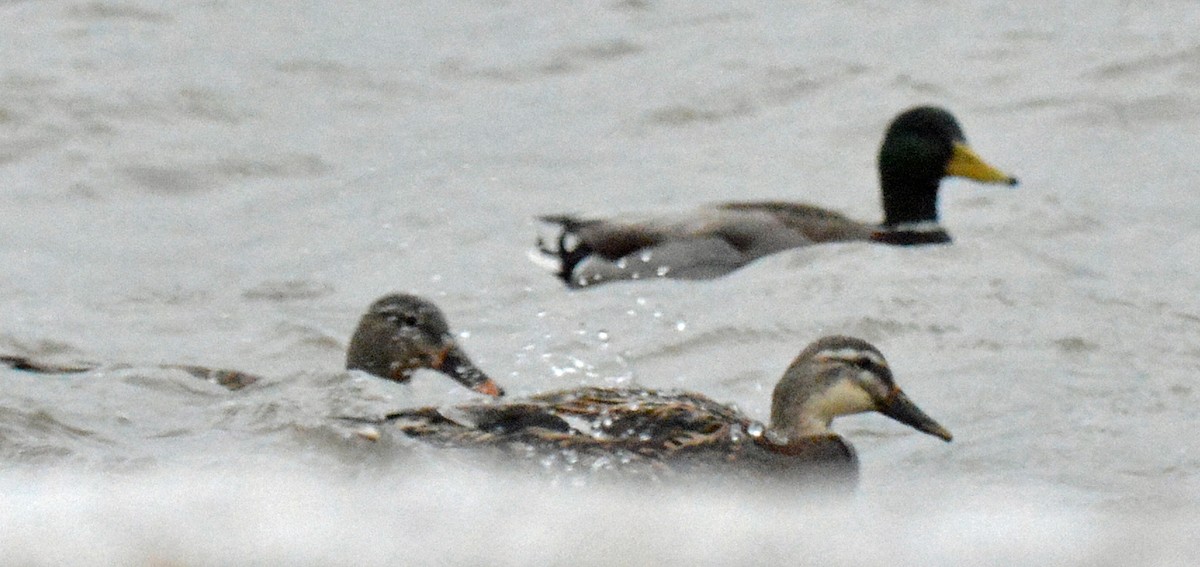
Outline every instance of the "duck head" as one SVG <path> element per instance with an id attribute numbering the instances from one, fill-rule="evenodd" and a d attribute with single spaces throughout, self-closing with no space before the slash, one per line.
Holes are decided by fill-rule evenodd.
<path id="1" fill-rule="evenodd" d="M 444 315 L 434 304 L 422 298 L 408 294 L 391 294 L 376 300 L 360 320 L 348 346 L 346 366 L 348 370 L 361 370 L 380 377 L 406 383 L 415 371 L 423 368 L 439 371 L 474 391 L 496 397 L 503 396 L 503 390 L 490 378 L 477 368 L 453 338 Z"/>
<path id="2" fill-rule="evenodd" d="M 886 360 L 876 348 L 863 340 L 844 336 L 828 336 L 813 342 L 796 358 L 773 392 L 770 431 L 791 441 L 806 436 L 831 434 L 830 423 L 836 416 L 876 411 L 925 433 L 950 441 L 951 433 L 919 409 L 894 382 Z"/>
<path id="3" fill-rule="evenodd" d="M 962 177 L 985 183 L 1016 185 L 1019 181 L 985 162 L 968 145 L 960 125 L 951 113 L 942 108 L 923 106 L 910 109 L 898 115 L 887 130 L 879 152 L 878 163 L 884 214 L 884 227 L 891 227 L 921 223 L 936 223 L 938 219 L 937 194 L 940 182 L 944 177 L 953 176 Z"/>

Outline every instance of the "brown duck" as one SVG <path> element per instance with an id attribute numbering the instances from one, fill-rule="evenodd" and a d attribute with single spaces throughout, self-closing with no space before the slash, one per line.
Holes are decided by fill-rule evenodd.
<path id="1" fill-rule="evenodd" d="M 509 455 L 548 457 L 582 470 L 609 468 L 654 475 L 701 470 L 789 479 L 796 477 L 855 482 L 859 463 L 852 445 L 829 428 L 836 416 L 874 411 L 949 442 L 951 433 L 925 414 L 899 389 L 881 352 L 863 340 L 842 336 L 827 336 L 811 344 L 793 361 L 774 390 L 769 424 L 765 426 L 730 407 L 696 393 L 670 393 L 646 389 L 589 387 L 543 394 L 510 403 L 418 408 L 395 413 L 376 423 L 383 429 L 366 428 L 362 436 L 373 439 L 390 430 L 437 446 L 492 448 Z"/>
<path id="2" fill-rule="evenodd" d="M 954 116 L 943 108 L 916 107 L 898 114 L 887 130 L 877 157 L 884 218 L 880 225 L 854 221 L 837 212 L 805 204 L 786 202 L 730 202 L 711 205 L 686 214 L 620 219 L 596 219 L 567 215 L 549 215 L 540 219 L 556 227 L 557 235 L 548 241 L 540 238 L 533 260 L 550 268 L 570 287 L 576 288 L 612 281 L 655 278 L 708 279 L 729 273 L 761 257 L 791 248 L 829 242 L 870 241 L 896 245 L 946 244 L 952 240 L 940 223 L 937 200 L 940 180 L 951 175 L 988 183 L 1017 184 L 1017 180 L 987 164 L 967 145 L 963 132 Z"/>
<path id="3" fill-rule="evenodd" d="M 410 294 L 391 294 L 375 300 L 361 318 L 349 344 L 346 361 L 346 370 L 360 370 L 379 377 L 406 383 L 418 369 L 429 369 L 439 371 L 474 391 L 491 396 L 503 396 L 503 390 L 473 363 L 453 338 L 444 315 L 432 302 Z M 157 367 L 184 371 L 199 378 L 212 381 L 235 391 L 262 379 L 258 376 L 236 370 L 216 369 L 202 366 L 171 364 Z M 0 362 L 16 369 L 42 373 L 82 373 L 102 368 L 100 364 L 55 364 L 36 361 L 22 356 L 0 356 Z"/>

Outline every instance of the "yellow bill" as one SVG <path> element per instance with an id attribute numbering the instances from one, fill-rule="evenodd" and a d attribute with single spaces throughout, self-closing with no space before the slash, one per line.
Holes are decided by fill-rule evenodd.
<path id="1" fill-rule="evenodd" d="M 946 175 L 962 177 L 985 183 L 1003 183 L 1014 186 L 1018 183 L 1017 179 L 1004 173 L 987 163 L 981 158 L 968 146 L 962 142 L 955 142 L 951 159 L 946 168 Z"/>

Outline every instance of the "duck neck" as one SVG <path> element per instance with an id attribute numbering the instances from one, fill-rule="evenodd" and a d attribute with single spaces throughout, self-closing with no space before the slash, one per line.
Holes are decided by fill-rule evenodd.
<path id="1" fill-rule="evenodd" d="M 938 212 L 938 180 L 917 181 L 889 179 L 885 177 L 883 181 L 883 194 L 884 221 L 879 230 L 870 237 L 873 241 L 895 245 L 915 245 L 948 243 L 952 240 L 940 224 Z"/>
<path id="2" fill-rule="evenodd" d="M 805 415 L 791 422 L 785 423 L 773 423 L 768 430 L 768 439 L 775 443 L 785 445 L 800 439 L 820 436 L 835 435 L 830 427 L 831 419 L 824 419 L 811 415 Z"/>
<path id="3" fill-rule="evenodd" d="M 884 217 L 883 226 L 887 228 L 899 225 L 930 222 L 937 223 L 939 219 L 938 208 L 938 197 L 939 179 L 918 180 L 914 179 L 893 179 L 883 176 L 881 180 Z"/>
<path id="4" fill-rule="evenodd" d="M 789 402 L 786 396 L 777 396 L 773 403 L 770 423 L 768 431 L 773 442 L 784 444 L 807 437 L 834 434 L 830 428 L 833 417 L 826 409 L 818 397 L 798 405 Z"/>

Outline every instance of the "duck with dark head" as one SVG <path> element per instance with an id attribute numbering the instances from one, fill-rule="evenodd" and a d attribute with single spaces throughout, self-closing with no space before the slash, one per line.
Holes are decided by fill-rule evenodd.
<path id="1" fill-rule="evenodd" d="M 418 369 L 429 369 L 443 373 L 466 387 L 483 394 L 496 397 L 503 396 L 503 390 L 476 366 L 456 342 L 440 309 L 430 301 L 411 294 L 390 294 L 375 300 L 361 318 L 349 344 L 346 362 L 346 370 L 360 370 L 378 377 L 406 383 Z M 157 364 L 152 367 L 184 371 L 196 377 L 214 382 L 232 390 L 240 389 L 262 380 L 260 376 L 246 372 L 188 364 Z M 40 361 L 22 355 L 0 355 L 0 363 L 18 370 L 39 373 L 86 373 L 103 367 L 118 368 L 132 365 L 105 365 L 94 363 L 59 364 Z"/>
<path id="2" fill-rule="evenodd" d="M 433 303 L 414 295 L 406 294 L 391 294 L 376 300 L 361 318 L 347 348 L 346 368 L 401 382 L 409 382 L 416 370 L 429 369 L 443 373 L 471 390 L 494 397 L 503 396 L 503 390 L 475 365 L 454 339 L 444 315 Z"/>
<path id="3" fill-rule="evenodd" d="M 830 242 L 869 241 L 897 245 L 943 244 L 952 240 L 940 222 L 937 199 L 941 180 L 947 177 L 960 177 L 991 184 L 1016 185 L 1017 180 L 986 163 L 968 146 L 961 127 L 953 115 L 942 108 L 923 106 L 901 112 L 887 128 L 877 159 L 884 217 L 881 224 L 859 222 L 833 211 L 803 203 L 781 201 L 729 202 L 713 204 L 688 213 L 602 219 L 563 215 L 543 216 L 541 220 L 551 225 L 556 235 L 540 239 L 531 259 L 547 267 L 572 288 L 624 280 L 661 278 L 704 279 L 722 276 L 764 256 L 792 248 Z"/>

